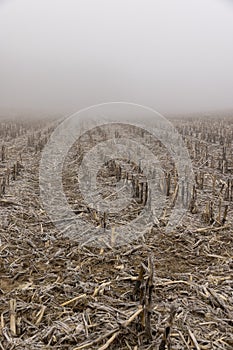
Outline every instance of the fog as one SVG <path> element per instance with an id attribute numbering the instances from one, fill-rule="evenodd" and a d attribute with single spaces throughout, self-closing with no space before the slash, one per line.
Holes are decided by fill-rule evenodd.
<path id="1" fill-rule="evenodd" d="M 91 105 L 111 101 L 126 101 L 149 106 L 162 113 L 179 113 L 233 109 L 233 5 L 231 1 L 217 0 L 63 0 L 0 0 L 0 111 L 15 111 L 19 113 L 29 111 L 67 114 Z"/>

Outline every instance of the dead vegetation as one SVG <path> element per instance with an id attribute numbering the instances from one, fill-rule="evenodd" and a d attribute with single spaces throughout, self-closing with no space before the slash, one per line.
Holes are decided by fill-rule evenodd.
<path id="1" fill-rule="evenodd" d="M 41 152 L 56 124 L 48 121 L 0 121 L 1 146 L 0 151 L 0 297 L 0 349 L 102 349 L 162 350 L 171 349 L 233 349 L 233 241 L 232 234 L 233 162 L 232 151 L 233 119 L 216 118 L 209 120 L 176 120 L 175 124 L 188 147 L 195 175 L 195 183 L 190 192 L 190 198 L 183 197 L 182 201 L 189 204 L 187 214 L 173 233 L 164 231 L 177 196 L 177 175 L 174 163 L 159 142 L 151 140 L 150 135 L 140 131 L 135 137 L 135 129 L 132 138 L 137 137 L 156 153 L 164 169 L 164 175 L 159 181 L 160 191 L 166 195 L 166 205 L 151 226 L 131 243 L 118 247 L 92 248 L 63 236 L 55 228 L 40 203 L 38 171 Z M 133 199 L 131 205 L 116 216 L 87 208 L 80 192 L 76 171 L 86 151 L 106 137 L 106 130 L 100 128 L 82 137 L 71 149 L 65 161 L 63 175 L 64 191 L 74 212 L 104 230 L 110 227 L 125 224 L 140 214 L 150 197 L 147 183 L 140 165 L 126 159 L 106 162 L 98 174 L 98 181 L 104 197 L 115 196 L 114 187 L 117 181 L 122 180 L 133 185 Z M 114 131 L 116 139 L 121 137 L 124 131 L 120 126 Z"/>

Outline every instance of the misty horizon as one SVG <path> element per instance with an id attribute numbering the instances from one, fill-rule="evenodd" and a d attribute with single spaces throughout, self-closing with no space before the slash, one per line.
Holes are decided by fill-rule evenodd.
<path id="1" fill-rule="evenodd" d="M 233 107 L 232 93 L 233 89 L 233 49 L 231 35 L 233 31 L 233 6 L 230 1 L 211 0 L 199 1 L 171 0 L 141 1 L 121 0 L 117 1 L 67 0 L 32 1 L 26 0 L 0 0 L 0 114 L 42 113 L 65 115 L 93 105 L 109 102 L 119 101 L 136 103 L 150 107 L 161 113 L 167 114 L 232 111 Z"/>

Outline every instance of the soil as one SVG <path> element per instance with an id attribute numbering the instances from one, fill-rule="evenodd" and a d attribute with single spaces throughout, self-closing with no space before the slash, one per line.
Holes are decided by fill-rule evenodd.
<path id="1" fill-rule="evenodd" d="M 205 173 L 204 187 L 196 185 L 195 210 L 189 211 L 173 232 L 165 230 L 169 211 L 140 235 L 126 245 L 96 247 L 85 244 L 63 235 L 51 221 L 41 202 L 39 183 L 39 166 L 43 149 L 57 121 L 0 121 L 1 136 L 7 152 L 4 160 L 0 161 L 0 177 L 2 180 L 10 168 L 10 181 L 0 199 L 0 350 L 20 349 L 119 349 L 123 350 L 170 349 L 233 349 L 233 272 L 232 199 L 222 198 L 221 216 L 227 203 L 228 209 L 226 221 L 218 222 L 219 199 L 224 193 L 221 184 L 231 178 L 232 145 L 227 144 L 228 169 L 224 173 L 211 164 L 200 167 L 205 146 L 209 146 L 209 154 L 217 161 L 222 155 L 220 132 L 226 130 L 227 136 L 233 133 L 232 119 L 226 120 L 225 124 L 217 118 L 214 126 L 205 127 L 208 121 L 192 120 L 178 120 L 174 121 L 180 131 L 186 127 L 185 140 L 190 142 L 190 154 L 195 174 Z M 88 212 L 79 190 L 73 160 L 81 161 L 77 155 L 82 139 L 70 150 L 63 176 L 64 190 L 72 209 L 81 213 L 94 225 L 102 225 L 102 221 Z M 136 209 L 140 214 L 143 204 L 135 201 L 131 209 L 115 217 L 116 225 L 118 220 L 131 221 Z M 110 175 L 104 166 L 99 176 L 100 182 L 107 179 L 110 193 L 115 174 Z M 214 222 L 203 216 L 208 199 L 213 200 Z M 196 130 L 202 130 L 200 152 L 192 156 Z M 14 180 L 12 170 L 18 160 L 21 166 Z M 210 179 L 216 175 L 216 186 L 214 194 Z M 217 135 L 215 142 L 208 141 L 208 135 Z M 82 152 L 91 147 L 83 141 Z M 163 155 L 161 161 L 165 167 L 166 160 Z"/>

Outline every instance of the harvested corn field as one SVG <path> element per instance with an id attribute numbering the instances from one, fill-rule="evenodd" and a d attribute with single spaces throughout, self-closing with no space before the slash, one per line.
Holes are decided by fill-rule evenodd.
<path id="1" fill-rule="evenodd" d="M 233 156 L 232 151 L 233 129 L 233 117 L 211 117 L 176 118 L 171 120 L 179 132 L 189 152 L 194 174 L 194 182 L 187 197 L 182 189 L 180 199 L 187 207 L 187 211 L 172 232 L 166 230 L 170 215 L 178 198 L 178 178 L 175 164 L 160 142 L 151 139 L 150 134 L 134 127 L 116 125 L 110 130 L 116 140 L 130 135 L 155 152 L 162 168 L 157 179 L 161 201 L 165 198 L 160 212 L 155 212 L 149 225 L 135 233 L 134 228 L 122 245 L 116 245 L 114 234 L 118 226 L 125 226 L 140 215 L 147 205 L 150 211 L 150 187 L 141 165 L 130 159 L 106 159 L 97 176 L 98 187 L 102 198 L 117 198 L 116 185 L 121 181 L 132 196 L 132 201 L 117 215 L 89 207 L 83 198 L 78 170 L 86 153 L 102 141 L 106 141 L 108 133 L 106 127 L 95 128 L 78 139 L 70 149 L 63 165 L 62 179 L 64 192 L 74 215 L 81 218 L 99 230 L 101 239 L 96 247 L 86 236 L 78 242 L 73 236 L 60 231 L 48 215 L 41 201 L 39 181 L 39 167 L 43 150 L 58 122 L 57 120 L 0 120 L 1 149 L 0 154 L 0 349 L 67 349 L 71 350 L 94 349 L 148 350 L 185 349 L 189 350 L 212 349 L 233 349 L 233 248 L 232 225 L 233 201 Z M 109 230 L 112 235 L 104 246 L 104 236 Z M 65 219 L 72 224 L 72 218 Z"/>

